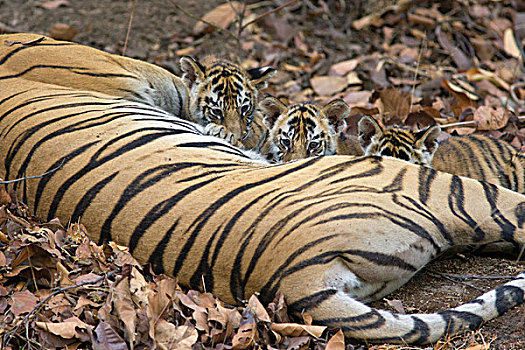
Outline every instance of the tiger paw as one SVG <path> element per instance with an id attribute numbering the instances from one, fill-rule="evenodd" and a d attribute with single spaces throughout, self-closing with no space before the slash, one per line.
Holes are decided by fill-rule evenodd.
<path id="1" fill-rule="evenodd" d="M 232 133 L 228 132 L 224 126 L 213 123 L 209 123 L 205 128 L 205 133 L 208 135 L 218 137 L 227 141 L 233 144 L 234 140 L 234 136 Z"/>

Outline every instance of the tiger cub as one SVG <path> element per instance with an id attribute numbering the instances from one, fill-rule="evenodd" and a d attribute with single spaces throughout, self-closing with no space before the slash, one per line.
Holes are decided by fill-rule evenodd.
<path id="1" fill-rule="evenodd" d="M 508 143 L 488 136 L 482 135 L 453 136 L 443 141 L 438 145 L 437 141 L 440 131 L 440 127 L 436 125 L 414 132 L 409 129 L 398 126 L 383 128 L 371 117 L 365 116 L 358 122 L 359 140 L 365 155 L 376 155 L 396 157 L 413 163 L 430 167 L 436 170 L 450 173 L 455 175 L 468 177 L 503 186 L 520 193 L 525 193 L 525 156 Z"/>
<path id="2" fill-rule="evenodd" d="M 441 131 L 439 126 L 435 125 L 416 132 L 404 127 L 397 126 L 381 127 L 373 117 L 365 116 L 358 122 L 358 135 L 359 141 L 365 155 L 370 156 L 374 155 L 395 157 L 419 165 L 431 166 L 432 159 L 438 145 L 437 138 Z"/>
<path id="3" fill-rule="evenodd" d="M 189 89 L 189 97 L 186 102 L 186 118 L 205 127 L 206 134 L 222 138 L 233 144 L 241 146 L 240 142 L 250 134 L 258 97 L 258 90 L 266 88 L 268 79 L 275 74 L 276 69 L 269 67 L 252 68 L 247 70 L 227 60 L 209 56 L 200 61 L 187 55 L 180 60 L 183 81 Z"/>
<path id="4" fill-rule="evenodd" d="M 287 105 L 273 96 L 266 96 L 259 104 L 259 108 L 263 116 L 263 123 L 268 129 L 266 142 L 263 146 L 261 152 L 269 160 L 276 162 L 285 162 L 315 156 L 335 154 L 337 149 L 337 134 L 341 132 L 346 125 L 345 119 L 351 111 L 349 107 L 343 100 L 336 100 L 320 106 L 311 102 L 303 102 Z"/>

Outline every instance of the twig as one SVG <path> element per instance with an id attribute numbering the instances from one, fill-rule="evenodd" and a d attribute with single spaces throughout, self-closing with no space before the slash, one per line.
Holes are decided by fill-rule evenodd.
<path id="1" fill-rule="evenodd" d="M 472 279 L 480 279 L 493 280 L 508 279 L 512 279 L 515 277 L 513 276 L 501 275 L 491 276 L 471 275 L 459 275 L 455 274 L 443 273 L 435 271 L 430 271 L 430 272 L 442 275 L 451 277 L 452 278 L 465 279 L 463 280 Z"/>
<path id="2" fill-rule="evenodd" d="M 176 8 L 187 16 L 197 21 L 202 22 L 214 28 L 220 33 L 224 31 L 225 32 L 231 36 L 232 38 L 237 39 L 236 35 L 229 30 L 228 29 L 224 29 L 211 22 L 204 20 L 204 19 L 194 15 L 190 13 L 183 8 L 179 5 L 173 0 L 169 0 Z"/>
<path id="3" fill-rule="evenodd" d="M 461 284 L 482 292 L 486 292 L 484 290 L 473 285 L 472 284 L 460 281 L 448 276 L 448 275 L 443 273 L 437 272 L 433 272 L 429 271 L 430 274 L 434 274 L 442 277 L 455 283 Z"/>
<path id="4" fill-rule="evenodd" d="M 241 32 L 248 26 L 258 21 L 264 17 L 271 14 L 276 12 L 288 6 L 292 5 L 298 1 L 299 0 L 291 0 L 291 1 L 267 12 L 260 15 L 254 19 L 244 24 L 241 28 L 240 32 Z"/>
<path id="5" fill-rule="evenodd" d="M 0 184 L 8 184 L 12 183 L 26 180 L 31 179 L 41 178 L 62 168 L 63 165 L 65 161 L 65 159 L 62 159 L 62 162 L 56 167 L 40 175 L 25 177 L 17 179 L 4 181 L 0 181 Z"/>
<path id="6" fill-rule="evenodd" d="M 138 0 L 135 0 L 133 4 L 132 10 L 130 16 L 128 23 L 127 31 L 123 49 L 122 52 L 122 56 L 124 56 L 126 51 L 127 46 L 130 32 L 134 15 L 134 14 Z"/>
<path id="7" fill-rule="evenodd" d="M 440 125 L 440 126 L 442 129 L 454 127 L 476 127 L 477 125 L 477 121 L 471 120 L 473 121 L 468 121 L 453 123 Z"/>
<path id="8" fill-rule="evenodd" d="M 22 324 L 27 324 L 34 313 L 42 306 L 53 297 L 59 294 L 67 291 L 73 289 L 79 288 L 83 286 L 96 284 L 103 280 L 112 276 L 120 271 L 120 268 L 109 272 L 92 281 L 85 281 L 72 286 L 64 287 L 57 290 L 50 294 L 41 301 L 35 305 L 35 306 L 14 329 L 5 334 L 3 338 L 9 337 L 5 343 L 7 345 L 11 339 L 13 335 L 17 333 L 19 329 Z"/>

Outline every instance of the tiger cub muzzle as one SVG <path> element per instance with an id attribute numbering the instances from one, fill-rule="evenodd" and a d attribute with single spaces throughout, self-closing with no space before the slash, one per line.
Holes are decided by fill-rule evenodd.
<path id="1" fill-rule="evenodd" d="M 278 162 L 286 162 L 309 157 L 335 154 L 337 146 L 337 135 L 346 125 L 345 118 L 350 114 L 350 109 L 344 101 L 336 100 L 322 106 L 309 102 L 294 103 L 288 106 L 278 99 L 272 96 L 267 96 L 260 102 L 259 107 L 263 115 L 263 122 L 269 130 L 268 146 L 263 151 L 268 159 Z"/>

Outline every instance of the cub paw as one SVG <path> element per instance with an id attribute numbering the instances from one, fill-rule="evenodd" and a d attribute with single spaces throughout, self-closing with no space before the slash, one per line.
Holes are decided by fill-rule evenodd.
<path id="1" fill-rule="evenodd" d="M 209 123 L 205 128 L 205 133 L 208 135 L 218 137 L 232 143 L 234 142 L 234 136 L 232 133 L 228 132 L 224 126 L 213 123 Z"/>

